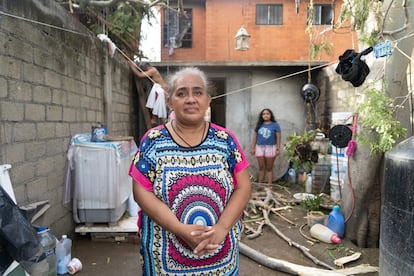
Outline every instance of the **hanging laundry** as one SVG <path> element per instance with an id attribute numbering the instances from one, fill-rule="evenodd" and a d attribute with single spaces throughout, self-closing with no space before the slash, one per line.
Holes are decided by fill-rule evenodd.
<path id="1" fill-rule="evenodd" d="M 114 55 L 117 48 L 117 46 L 112 41 L 106 34 L 98 34 L 97 37 L 103 42 L 107 42 L 108 44 L 108 51 L 111 57 L 111 59 Z"/>
<path id="2" fill-rule="evenodd" d="M 370 72 L 370 70 L 365 61 L 361 60 L 361 57 L 370 53 L 373 49 L 373 47 L 370 47 L 359 53 L 351 49 L 346 50 L 339 58 L 339 63 L 336 68 L 336 72 L 341 75 L 343 80 L 351 82 L 354 87 L 360 86 L 365 80 L 367 76 Z"/>
<path id="3" fill-rule="evenodd" d="M 378 44 L 373 47 L 373 53 L 376 59 L 377 58 L 383 57 L 387 56 L 390 56 L 392 53 L 392 46 L 391 41 L 387 40 L 386 41 Z"/>
<path id="4" fill-rule="evenodd" d="M 152 109 L 152 114 L 158 117 L 159 118 L 167 118 L 167 111 L 165 99 L 165 93 L 166 93 L 160 84 L 156 83 L 154 83 L 147 100 L 146 107 Z"/>

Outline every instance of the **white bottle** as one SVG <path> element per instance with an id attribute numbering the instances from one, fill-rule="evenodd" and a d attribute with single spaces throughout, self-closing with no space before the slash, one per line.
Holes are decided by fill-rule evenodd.
<path id="1" fill-rule="evenodd" d="M 312 176 L 309 172 L 307 175 L 305 190 L 306 193 L 311 193 L 312 191 Z"/>
<path id="2" fill-rule="evenodd" d="M 71 249 L 72 243 L 71 239 L 66 236 L 68 235 L 62 235 L 62 239 L 58 241 L 56 245 L 56 256 L 57 270 L 57 274 L 66 274 L 68 273 L 67 266 L 71 260 Z"/>
<path id="3" fill-rule="evenodd" d="M 338 244 L 341 243 L 341 239 L 339 238 L 337 234 L 327 227 L 321 224 L 315 224 L 310 228 L 310 232 L 311 236 L 323 242 L 328 243 L 334 243 Z"/>

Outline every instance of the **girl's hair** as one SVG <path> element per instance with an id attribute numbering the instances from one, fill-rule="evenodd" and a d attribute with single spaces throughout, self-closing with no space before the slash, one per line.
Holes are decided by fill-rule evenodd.
<path id="1" fill-rule="evenodd" d="M 262 110 L 259 114 L 258 120 L 255 128 L 255 132 L 257 132 L 260 127 L 263 123 L 264 121 L 262 115 L 264 111 L 268 111 L 269 112 L 271 116 L 270 115 L 270 119 L 272 122 L 276 122 L 276 121 L 275 117 L 273 113 L 269 108 L 266 108 Z"/>
<path id="2" fill-rule="evenodd" d="M 175 88 L 175 85 L 178 79 L 187 75 L 195 75 L 200 77 L 202 81 L 203 85 L 203 87 L 205 90 L 208 96 L 210 96 L 208 86 L 208 80 L 206 74 L 198 68 L 194 67 L 185 67 L 176 72 L 168 77 L 167 81 L 168 87 L 168 94 L 170 98 Z"/>

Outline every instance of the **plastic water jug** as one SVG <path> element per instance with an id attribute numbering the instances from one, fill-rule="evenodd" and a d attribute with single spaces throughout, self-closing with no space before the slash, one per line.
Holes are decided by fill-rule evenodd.
<path id="1" fill-rule="evenodd" d="M 321 224 L 315 224 L 310 228 L 310 232 L 311 236 L 323 242 L 328 243 L 334 243 L 338 244 L 341 243 L 341 240 L 336 233 L 331 230 L 326 226 Z"/>
<path id="2" fill-rule="evenodd" d="M 333 232 L 337 233 L 339 237 L 343 237 L 344 236 L 345 226 L 345 220 L 343 215 L 340 211 L 340 207 L 338 205 L 334 205 L 332 210 L 329 214 L 327 222 L 327 227 L 333 231 Z"/>
<path id="3" fill-rule="evenodd" d="M 38 234 L 40 237 L 40 242 L 42 246 L 42 253 L 47 261 L 48 267 L 47 273 L 42 274 L 44 275 L 38 275 L 41 276 L 55 276 L 57 275 L 56 254 L 56 238 L 54 234 L 50 232 L 51 231 L 47 228 L 42 226 L 38 228 Z"/>
<path id="4" fill-rule="evenodd" d="M 72 240 L 65 235 L 62 235 L 62 238 L 57 242 L 56 247 L 56 254 L 57 270 L 57 274 L 67 274 L 68 272 L 67 266 L 71 260 L 71 254 Z"/>
<path id="5" fill-rule="evenodd" d="M 296 183 L 296 171 L 292 168 L 291 167 L 288 171 L 288 181 L 291 183 Z"/>
<path id="6" fill-rule="evenodd" d="M 308 193 L 312 193 L 312 174 L 310 173 L 307 174 L 305 189 L 305 192 Z"/>

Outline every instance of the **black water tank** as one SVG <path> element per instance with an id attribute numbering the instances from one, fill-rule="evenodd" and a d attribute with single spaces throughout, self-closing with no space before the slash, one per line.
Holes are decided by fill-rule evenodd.
<path id="1" fill-rule="evenodd" d="M 379 260 L 380 270 L 380 275 L 386 276 L 401 275 L 414 275 L 414 137 L 410 137 L 399 144 L 385 154 L 385 162 L 384 181 L 382 189 L 381 223 L 380 228 L 380 256 Z"/>

